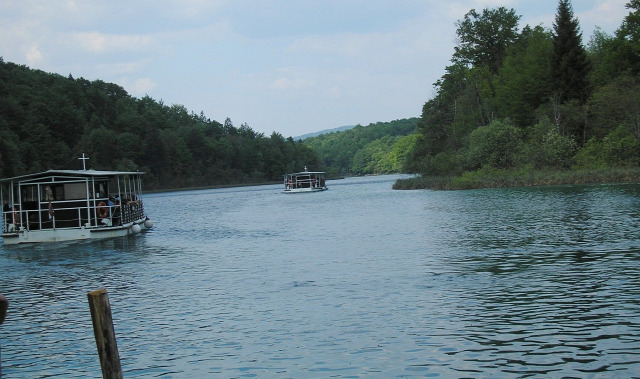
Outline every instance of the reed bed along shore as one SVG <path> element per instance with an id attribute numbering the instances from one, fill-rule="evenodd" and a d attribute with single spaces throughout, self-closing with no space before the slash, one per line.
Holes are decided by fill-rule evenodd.
<path id="1" fill-rule="evenodd" d="M 569 170 L 565 171 L 555 170 L 551 171 L 545 170 L 529 170 L 525 169 L 515 170 L 501 170 L 486 168 L 472 172 L 466 172 L 459 176 L 419 176 L 398 180 L 393 184 L 393 189 L 402 190 L 421 189 L 444 190 L 457 190 L 487 188 L 500 188 L 557 185 L 595 184 L 610 183 L 625 183 L 640 182 L 640 168 L 635 167 L 631 168 L 614 168 L 587 170 Z"/>

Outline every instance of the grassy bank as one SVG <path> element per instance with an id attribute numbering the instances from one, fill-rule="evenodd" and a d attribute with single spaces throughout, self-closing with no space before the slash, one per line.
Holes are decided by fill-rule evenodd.
<path id="1" fill-rule="evenodd" d="M 417 189 L 453 190 L 484 188 L 498 188 L 571 184 L 621 183 L 632 182 L 640 182 L 640 168 L 634 167 L 632 168 L 614 168 L 591 170 L 551 171 L 544 171 L 524 169 L 516 170 L 499 170 L 487 168 L 472 172 L 467 172 L 459 176 L 445 176 L 431 177 L 419 176 L 412 178 L 398 180 L 393 184 L 393 189 L 406 190 Z"/>

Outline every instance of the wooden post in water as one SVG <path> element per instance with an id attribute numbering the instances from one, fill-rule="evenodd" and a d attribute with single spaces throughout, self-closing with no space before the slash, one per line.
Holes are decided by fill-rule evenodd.
<path id="1" fill-rule="evenodd" d="M 4 322 L 6 315 L 9 303 L 5 296 L 2 294 L 0 294 L 0 325 Z"/>
<path id="2" fill-rule="evenodd" d="M 5 296 L 2 294 L 0 294 L 0 325 L 4 322 L 6 315 L 9 303 Z M 2 374 L 1 355 L 0 358 L 0 379 L 2 378 Z"/>
<path id="3" fill-rule="evenodd" d="M 87 293 L 93 325 L 95 338 L 103 376 L 104 379 L 122 379 L 123 375 L 118 352 L 112 318 L 110 305 L 106 289 L 101 289 Z"/>

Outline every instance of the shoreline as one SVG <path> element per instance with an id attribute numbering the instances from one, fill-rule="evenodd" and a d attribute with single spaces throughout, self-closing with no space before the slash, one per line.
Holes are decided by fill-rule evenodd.
<path id="1" fill-rule="evenodd" d="M 411 178 L 397 180 L 392 187 L 396 190 L 415 190 L 419 189 L 440 190 L 461 190 L 491 188 L 504 188 L 527 187 L 558 185 L 573 185 L 594 184 L 629 183 L 640 182 L 640 168 L 635 167 L 631 168 L 614 168 L 587 170 L 555 171 L 537 170 L 506 170 L 484 169 L 472 172 L 466 172 L 459 176 L 418 176 Z"/>
<path id="2" fill-rule="evenodd" d="M 245 183 L 227 184 L 211 185 L 175 188 L 156 188 L 143 191 L 148 194 L 157 193 L 173 192 L 186 191 L 205 190 L 210 189 L 233 188 L 245 187 L 256 186 L 261 186 L 283 184 L 283 181 L 269 181 L 265 182 Z M 336 180 L 343 179 L 346 177 L 338 177 L 334 178 L 327 178 L 327 180 Z"/>

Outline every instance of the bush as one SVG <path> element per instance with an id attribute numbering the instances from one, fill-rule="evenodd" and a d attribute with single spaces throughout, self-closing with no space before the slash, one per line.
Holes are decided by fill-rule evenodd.
<path id="1" fill-rule="evenodd" d="M 598 169 L 610 167 L 626 167 L 637 166 L 640 162 L 638 153 L 640 148 L 638 140 L 629 128 L 621 125 L 601 140 L 593 138 L 588 141 L 583 148 L 578 151 L 575 157 L 575 163 L 574 168 L 579 169 Z"/>
<path id="2" fill-rule="evenodd" d="M 490 125 L 477 128 L 470 134 L 469 141 L 469 147 L 467 157 L 467 166 L 471 169 L 477 169 L 484 166 L 490 166 L 496 168 L 508 168 L 513 167 L 516 163 L 517 154 L 522 144 L 521 130 L 515 127 L 508 121 L 494 121 Z"/>
<path id="3" fill-rule="evenodd" d="M 519 159 L 521 165 L 533 164 L 534 168 L 567 168 L 571 167 L 573 157 L 577 150 L 578 146 L 574 139 L 570 137 L 562 135 L 551 121 L 545 117 L 537 124 L 532 129 L 522 154 Z"/>

